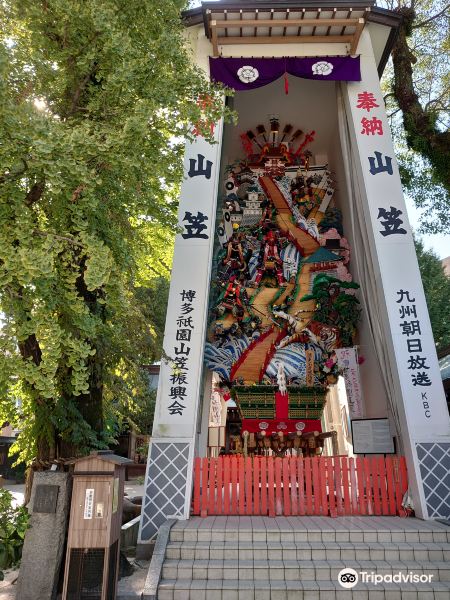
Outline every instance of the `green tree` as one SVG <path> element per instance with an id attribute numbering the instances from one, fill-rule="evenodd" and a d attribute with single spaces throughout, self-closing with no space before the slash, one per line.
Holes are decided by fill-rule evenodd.
<path id="1" fill-rule="evenodd" d="M 388 110 L 393 118 L 391 122 L 404 186 L 422 212 L 421 231 L 429 233 L 447 232 L 450 227 L 450 145 L 449 116 L 450 82 L 448 68 L 448 55 L 450 47 L 448 24 L 450 6 L 446 0 L 381 0 L 380 5 L 398 11 L 403 18 L 392 54 L 392 62 L 386 70 L 384 80 Z"/>
<path id="2" fill-rule="evenodd" d="M 423 243 L 420 239 L 415 239 L 415 245 L 416 251 L 430 317 L 432 328 L 437 350 L 439 350 L 450 345 L 450 306 L 449 302 L 450 294 L 450 278 L 446 277 L 440 258 L 431 250 L 425 250 Z"/>
<path id="3" fill-rule="evenodd" d="M 146 384 L 139 366 L 158 357 L 161 299 L 155 294 L 158 284 L 154 278 L 168 278 L 172 240 L 176 224 L 177 191 L 182 175 L 183 140 L 190 135 L 192 123 L 216 121 L 224 111 L 221 95 L 191 63 L 179 17 L 183 0 L 148 0 L 142 3 L 117 0 L 3 0 L 0 11 L 0 307 L 3 317 L 0 339 L 0 421 L 7 420 L 23 429 L 16 446 L 20 459 L 64 457 L 104 444 L 113 430 L 104 410 L 136 401 Z M 152 293 L 156 305 L 149 307 L 147 302 Z"/>

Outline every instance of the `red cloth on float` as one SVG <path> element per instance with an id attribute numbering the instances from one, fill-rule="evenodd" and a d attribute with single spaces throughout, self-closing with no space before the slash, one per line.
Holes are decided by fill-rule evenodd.
<path id="1" fill-rule="evenodd" d="M 322 432 L 321 421 L 314 419 L 243 419 L 242 424 L 242 432 L 247 431 L 250 433 L 260 433 L 265 431 L 267 435 L 274 433 L 282 432 L 283 434 L 300 432 L 305 433 L 315 431 Z M 297 428 L 296 424 L 304 424 L 304 428 Z"/>
<path id="2" fill-rule="evenodd" d="M 287 393 L 283 394 L 280 392 L 275 392 L 275 399 L 276 409 L 275 413 L 277 419 L 288 419 L 288 402 L 289 398 Z"/>

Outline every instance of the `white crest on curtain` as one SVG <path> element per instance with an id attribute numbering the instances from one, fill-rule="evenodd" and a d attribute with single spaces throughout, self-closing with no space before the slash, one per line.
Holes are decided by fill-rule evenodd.
<path id="1" fill-rule="evenodd" d="M 236 72 L 241 82 L 246 83 L 251 83 L 255 81 L 259 78 L 259 73 L 257 69 L 252 66 L 246 65 L 242 67 Z"/>
<path id="2" fill-rule="evenodd" d="M 332 64 L 326 61 L 318 61 L 312 65 L 312 72 L 316 75 L 327 76 L 331 74 L 334 68 Z"/>

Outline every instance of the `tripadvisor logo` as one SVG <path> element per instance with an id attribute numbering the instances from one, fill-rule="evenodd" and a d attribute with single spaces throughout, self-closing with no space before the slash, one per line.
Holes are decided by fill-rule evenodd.
<path id="1" fill-rule="evenodd" d="M 342 587 L 346 589 L 350 589 L 354 587 L 358 582 L 358 573 L 354 569 L 350 568 L 344 568 L 339 572 L 338 577 L 338 581 Z"/>
<path id="2" fill-rule="evenodd" d="M 362 582 L 367 583 L 372 583 L 376 585 L 380 583 L 431 583 L 431 582 L 435 574 L 415 573 L 411 571 L 404 573 L 401 572 L 389 574 L 381 574 L 373 572 L 368 572 L 364 571 L 360 573 Z"/>
<path id="3" fill-rule="evenodd" d="M 363 583 L 370 583 L 376 585 L 383 583 L 395 583 L 399 584 L 404 583 L 431 583 L 434 575 L 430 574 L 409 572 L 405 573 L 400 572 L 396 573 L 384 574 L 373 572 L 364 571 L 358 572 L 351 568 L 343 568 L 338 575 L 338 581 L 341 586 L 346 589 L 350 589 L 356 586 L 360 579 Z"/>

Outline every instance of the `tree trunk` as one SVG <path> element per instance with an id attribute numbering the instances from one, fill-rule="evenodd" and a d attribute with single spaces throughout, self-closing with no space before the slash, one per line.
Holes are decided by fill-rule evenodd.
<path id="1" fill-rule="evenodd" d="M 66 401 L 71 401 L 76 407 L 84 420 L 96 434 L 100 434 L 103 430 L 103 359 L 98 349 L 96 353 L 88 359 L 88 393 L 75 396 L 66 396 Z M 69 440 L 63 439 L 60 436 L 57 440 L 57 454 L 58 458 L 68 459 L 80 456 L 81 450 L 79 446 Z M 70 378 L 70 370 L 63 364 L 60 371 L 60 379 L 64 381 Z"/>
<path id="2" fill-rule="evenodd" d="M 40 365 L 42 358 L 42 353 L 37 339 L 34 333 L 33 333 L 24 340 L 18 343 L 19 350 L 24 361 L 31 360 L 36 366 Z M 51 427 L 53 434 L 53 439 L 49 439 L 47 436 L 38 434 L 36 441 L 36 460 L 45 462 L 53 460 L 55 457 L 55 433 L 53 427 L 47 423 L 47 428 Z M 34 400 L 37 405 L 43 405 L 49 402 L 49 399 L 40 398 L 31 384 L 28 384 L 31 396 L 34 397 Z M 37 431 L 39 431 L 41 427 L 37 426 Z"/>
<path id="3" fill-rule="evenodd" d="M 98 348 L 96 354 L 89 359 L 89 392 L 78 397 L 77 403 L 80 411 L 86 421 L 92 428 L 95 432 L 102 432 L 103 428 L 103 359 L 99 354 Z"/>
<path id="4" fill-rule="evenodd" d="M 433 114 L 428 112 L 422 107 L 414 87 L 413 74 L 413 66 L 417 60 L 409 48 L 407 39 L 411 32 L 411 28 L 416 16 L 414 9 L 405 7 L 398 10 L 404 18 L 399 30 L 399 34 L 392 53 L 394 72 L 394 84 L 393 89 L 394 95 L 403 114 L 403 120 L 408 146 L 429 160 L 436 180 L 450 190 L 449 172 L 450 140 L 450 132 L 441 132 L 436 128 Z"/>

